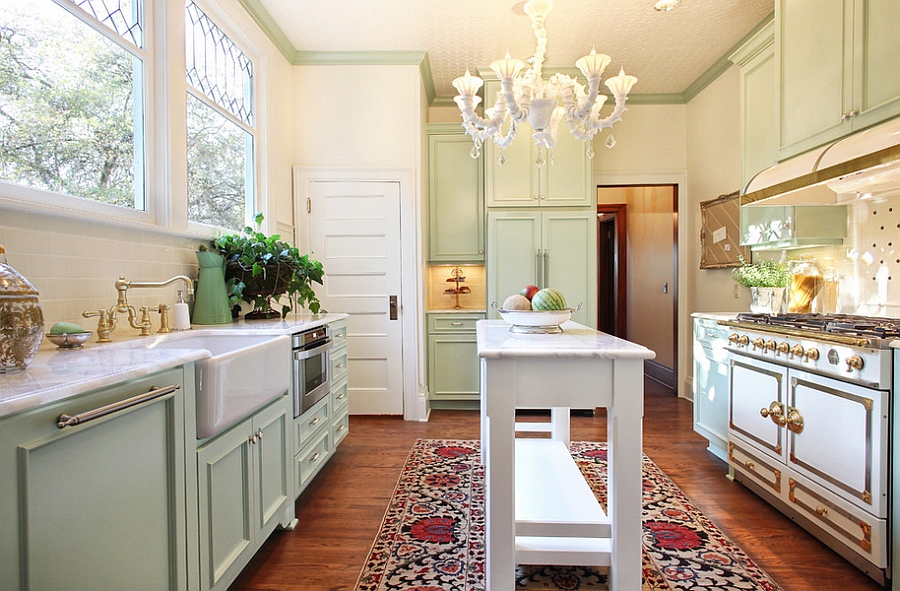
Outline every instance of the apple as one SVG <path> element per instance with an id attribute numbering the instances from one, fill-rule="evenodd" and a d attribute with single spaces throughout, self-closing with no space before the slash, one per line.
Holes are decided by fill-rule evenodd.
<path id="1" fill-rule="evenodd" d="M 519 292 L 530 301 L 535 294 L 539 291 L 538 287 L 534 285 L 528 285 Z"/>

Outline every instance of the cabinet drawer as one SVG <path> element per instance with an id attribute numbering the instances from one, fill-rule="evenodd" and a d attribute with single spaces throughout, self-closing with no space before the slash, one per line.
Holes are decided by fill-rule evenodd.
<path id="1" fill-rule="evenodd" d="M 330 322 L 329 326 L 331 329 L 333 345 L 335 349 L 339 348 L 346 344 L 347 340 L 347 323 L 346 319 Z"/>
<path id="2" fill-rule="evenodd" d="M 294 450 L 299 450 L 319 432 L 324 426 L 328 424 L 330 417 L 330 411 L 327 397 L 319 401 L 309 410 L 301 416 L 294 419 Z"/>
<path id="3" fill-rule="evenodd" d="M 318 436 L 298 454 L 295 457 L 295 470 L 297 490 L 302 491 L 308 484 L 330 457 L 333 449 L 331 443 L 331 429 L 326 429 Z"/>
<path id="4" fill-rule="evenodd" d="M 887 562 L 887 545 L 886 520 L 874 518 L 871 514 L 840 499 L 800 476 L 791 476 L 788 481 L 788 499 L 792 506 L 809 520 L 835 537 L 880 568 L 885 567 Z"/>
<path id="5" fill-rule="evenodd" d="M 347 376 L 348 372 L 348 350 L 346 346 L 339 349 L 334 349 L 329 353 L 331 374 L 330 379 L 332 383 L 339 381 Z"/>
<path id="6" fill-rule="evenodd" d="M 474 332 L 476 328 L 476 322 L 485 316 L 481 314 L 429 314 L 429 332 Z"/>
<path id="7" fill-rule="evenodd" d="M 780 496 L 782 489 L 782 469 L 778 467 L 767 457 L 749 447 L 731 440 L 728 444 L 729 451 L 728 456 L 729 465 L 738 471 L 746 475 L 765 488 Z"/>
<path id="8" fill-rule="evenodd" d="M 336 384 L 332 383 L 331 389 L 332 403 L 332 416 L 338 416 L 343 410 L 347 408 L 349 403 L 348 386 L 348 379 L 342 379 Z"/>
<path id="9" fill-rule="evenodd" d="M 349 408 L 345 407 L 340 413 L 336 413 L 333 422 L 333 434 L 334 448 L 336 448 L 347 435 L 349 431 Z"/>

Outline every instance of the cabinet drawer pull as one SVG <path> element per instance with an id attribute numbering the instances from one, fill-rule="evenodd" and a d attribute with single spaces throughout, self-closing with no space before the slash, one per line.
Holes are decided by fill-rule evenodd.
<path id="1" fill-rule="evenodd" d="M 816 514 L 820 516 L 827 516 L 828 512 L 827 508 L 821 506 L 817 506 L 815 510 Z"/>
<path id="2" fill-rule="evenodd" d="M 342 431 L 346 428 L 345 427 L 342 423 L 337 429 L 337 432 L 341 432 Z"/>
<path id="3" fill-rule="evenodd" d="M 334 338 L 336 339 L 340 339 L 344 337 L 344 333 L 337 333 Z"/>
<path id="4" fill-rule="evenodd" d="M 343 368 L 345 364 L 343 363 L 339 363 L 335 366 L 340 369 L 341 368 Z"/>
<path id="5" fill-rule="evenodd" d="M 309 462 L 312 463 L 316 462 L 319 458 L 320 456 L 320 452 L 316 451 L 314 455 L 310 457 Z"/>
<path id="6" fill-rule="evenodd" d="M 341 400 L 345 398 L 345 395 L 342 391 L 342 393 L 336 396 L 337 401 L 338 400 Z"/>
<path id="7" fill-rule="evenodd" d="M 320 421 L 320 419 L 319 417 L 315 417 L 314 419 L 309 422 L 309 426 L 313 426 L 317 425 Z"/>
<path id="8" fill-rule="evenodd" d="M 148 392 L 89 411 L 72 416 L 65 413 L 60 414 L 56 419 L 58 429 L 64 429 L 65 427 L 76 426 L 155 399 L 165 396 L 174 392 L 180 388 L 181 384 L 175 384 L 161 388 L 153 386 Z"/>
<path id="9" fill-rule="evenodd" d="M 463 326 L 463 323 L 461 322 L 455 321 L 457 322 L 451 322 L 451 325 L 454 326 Z"/>
<path id="10" fill-rule="evenodd" d="M 749 460 L 748 459 L 745 463 L 745 467 L 748 469 L 752 469 L 755 467 L 755 463 L 753 461 Z"/>

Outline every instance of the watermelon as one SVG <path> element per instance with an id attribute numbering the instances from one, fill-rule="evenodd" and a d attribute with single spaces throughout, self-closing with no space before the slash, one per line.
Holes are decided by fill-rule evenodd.
<path id="1" fill-rule="evenodd" d="M 561 293 L 553 289 L 545 288 L 539 291 L 532 297 L 531 304 L 533 310 L 562 310 L 566 309 L 566 303 L 564 298 Z"/>

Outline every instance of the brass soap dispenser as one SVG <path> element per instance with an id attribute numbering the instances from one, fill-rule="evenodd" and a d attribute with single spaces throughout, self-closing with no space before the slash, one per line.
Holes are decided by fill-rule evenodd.
<path id="1" fill-rule="evenodd" d="M 41 343 L 43 332 L 43 317 L 38 298 L 38 293 L 32 284 L 8 264 L 4 247 L 0 244 L 0 374 L 25 368 L 34 357 Z"/>

